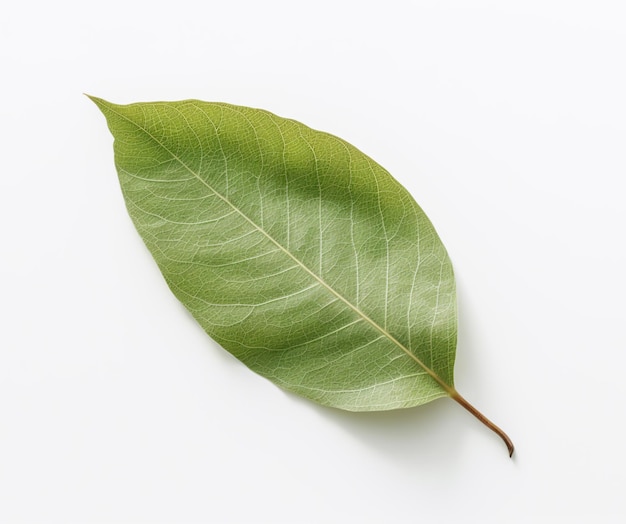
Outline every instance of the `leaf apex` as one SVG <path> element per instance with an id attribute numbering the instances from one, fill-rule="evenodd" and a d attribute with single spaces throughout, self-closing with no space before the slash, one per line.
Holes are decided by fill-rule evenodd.
<path id="1" fill-rule="evenodd" d="M 99 109 L 103 110 L 104 108 L 109 107 L 113 104 L 101 98 L 90 95 L 86 93 L 83 93 L 84 95 L 97 105 Z"/>

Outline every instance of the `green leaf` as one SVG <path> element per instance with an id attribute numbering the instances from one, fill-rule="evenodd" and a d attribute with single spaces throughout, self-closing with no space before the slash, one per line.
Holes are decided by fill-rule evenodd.
<path id="1" fill-rule="evenodd" d="M 115 140 L 115 161 L 129 214 L 173 292 L 212 338 L 252 369 L 283 388 L 327 406 L 356 411 L 386 410 L 420 405 L 447 395 L 475 411 L 454 389 L 453 372 L 457 334 L 455 288 L 452 265 L 444 247 L 428 218 L 410 195 L 388 172 L 346 141 L 259 109 L 194 100 L 118 105 L 92 97 L 105 116 Z"/>

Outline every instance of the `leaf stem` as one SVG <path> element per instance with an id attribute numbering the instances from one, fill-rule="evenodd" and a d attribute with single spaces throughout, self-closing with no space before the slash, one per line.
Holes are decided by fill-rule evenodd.
<path id="1" fill-rule="evenodd" d="M 514 450 L 514 446 L 511 440 L 505 432 L 487 418 L 455 390 L 450 392 L 450 397 L 458 403 L 473 415 L 486 426 L 500 436 L 507 446 L 510 458 L 513 456 Z"/>

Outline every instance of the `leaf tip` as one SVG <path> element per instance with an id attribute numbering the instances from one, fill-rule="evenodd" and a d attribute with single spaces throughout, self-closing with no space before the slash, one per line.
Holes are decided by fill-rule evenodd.
<path id="1" fill-rule="evenodd" d="M 111 105 L 110 103 L 103 99 L 86 93 L 82 93 L 99 107 L 101 110 L 106 107 Z"/>

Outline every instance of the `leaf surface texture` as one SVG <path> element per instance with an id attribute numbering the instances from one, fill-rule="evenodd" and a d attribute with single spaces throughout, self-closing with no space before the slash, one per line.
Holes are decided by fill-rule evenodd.
<path id="1" fill-rule="evenodd" d="M 114 137 L 115 161 L 128 212 L 173 292 L 212 338 L 252 369 L 282 387 L 319 403 L 353 411 L 383 410 L 420 405 L 453 392 L 453 370 L 456 341 L 456 304 L 453 271 L 448 255 L 428 218 L 410 195 L 386 170 L 346 141 L 262 110 L 197 100 L 119 105 L 92 98 L 103 112 Z"/>

